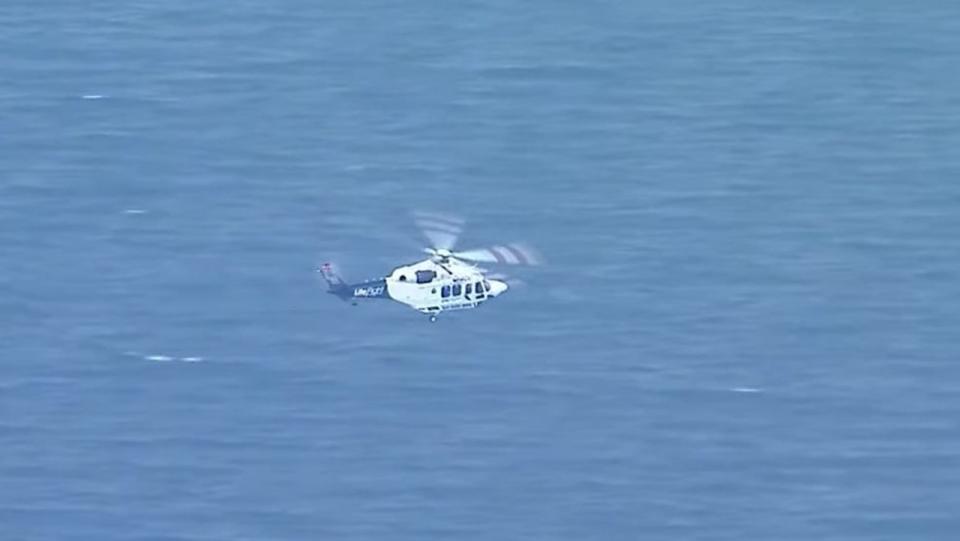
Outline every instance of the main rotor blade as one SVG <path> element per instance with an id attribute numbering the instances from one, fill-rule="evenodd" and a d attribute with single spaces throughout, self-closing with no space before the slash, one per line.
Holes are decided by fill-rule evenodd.
<path id="1" fill-rule="evenodd" d="M 522 244 L 515 243 L 510 245 L 496 246 L 488 248 L 453 252 L 451 255 L 456 258 L 469 260 L 478 262 L 501 263 L 515 265 L 538 265 L 542 263 L 542 259 L 536 251 L 530 247 Z"/>
<path id="2" fill-rule="evenodd" d="M 453 216 L 429 212 L 414 212 L 415 222 L 422 231 L 424 235 L 431 244 L 431 247 L 438 250 L 452 250 L 456 243 L 464 225 L 464 220 Z"/>
<path id="3" fill-rule="evenodd" d="M 508 284 L 511 288 L 526 287 L 527 283 L 521 280 L 505 274 L 501 273 L 492 273 L 484 275 L 486 278 L 492 280 L 497 280 L 502 281 Z"/>

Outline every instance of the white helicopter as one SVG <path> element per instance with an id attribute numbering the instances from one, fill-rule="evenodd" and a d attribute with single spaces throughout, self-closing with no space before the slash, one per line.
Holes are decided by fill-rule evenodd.
<path id="1" fill-rule="evenodd" d="M 431 322 L 436 321 L 438 314 L 446 311 L 472 309 L 491 299 L 504 294 L 509 288 L 506 276 L 496 274 L 485 274 L 486 270 L 478 267 L 470 262 L 499 263 L 514 265 L 539 265 L 542 261 L 536 251 L 525 245 L 516 243 L 481 249 L 454 251 L 454 247 L 464 224 L 462 219 L 433 213 L 415 213 L 416 222 L 433 247 L 423 249 L 430 257 L 422 261 L 398 267 L 384 278 L 348 284 L 336 273 L 330 263 L 324 263 L 318 270 L 329 285 L 329 293 L 354 304 L 361 299 L 390 299 L 401 303 L 429 316 Z"/>

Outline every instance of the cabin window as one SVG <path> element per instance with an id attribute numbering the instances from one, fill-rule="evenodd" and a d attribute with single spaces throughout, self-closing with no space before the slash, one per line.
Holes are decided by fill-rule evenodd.
<path id="1" fill-rule="evenodd" d="M 472 293 L 473 285 L 474 284 L 466 284 L 465 289 L 465 293 L 466 295 L 470 295 Z"/>
<path id="2" fill-rule="evenodd" d="M 404 282 L 408 279 L 407 278 L 405 275 L 400 275 L 399 277 L 399 281 Z"/>
<path id="3" fill-rule="evenodd" d="M 432 270 L 421 270 L 416 272 L 416 280 L 418 284 L 431 283 L 436 276 L 436 272 Z"/>
<path id="4" fill-rule="evenodd" d="M 460 296 L 462 292 L 462 286 L 459 284 L 454 284 L 453 287 L 452 295 L 455 296 Z"/>
<path id="5" fill-rule="evenodd" d="M 451 292 L 451 287 L 449 286 L 442 286 L 441 291 L 441 295 L 444 299 L 445 298 L 449 297 Z"/>
<path id="6" fill-rule="evenodd" d="M 488 292 L 491 290 L 491 286 L 489 282 L 485 280 L 483 283 L 484 285 L 485 291 Z"/>
<path id="7" fill-rule="evenodd" d="M 482 283 L 477 281 L 474 285 L 474 287 L 475 291 L 478 297 L 480 297 L 484 296 L 484 292 L 483 290 Z"/>

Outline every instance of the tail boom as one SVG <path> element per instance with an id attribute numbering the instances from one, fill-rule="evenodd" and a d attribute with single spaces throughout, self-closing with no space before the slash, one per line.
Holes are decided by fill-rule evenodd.
<path id="1" fill-rule="evenodd" d="M 321 274 L 328 285 L 328 293 L 332 294 L 345 301 L 354 301 L 358 299 L 389 298 L 385 279 L 370 280 L 353 284 L 346 283 L 334 270 L 330 263 L 325 263 L 318 269 Z"/>

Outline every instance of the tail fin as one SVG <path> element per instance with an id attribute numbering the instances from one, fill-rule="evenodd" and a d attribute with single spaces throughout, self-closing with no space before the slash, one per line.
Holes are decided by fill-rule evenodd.
<path id="1" fill-rule="evenodd" d="M 328 292 L 337 296 L 346 301 L 352 296 L 352 291 L 334 269 L 330 262 L 321 265 L 318 270 L 321 274 L 328 285 Z"/>

